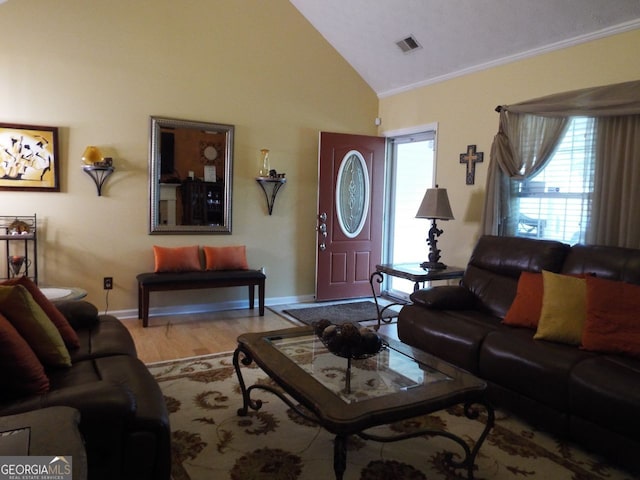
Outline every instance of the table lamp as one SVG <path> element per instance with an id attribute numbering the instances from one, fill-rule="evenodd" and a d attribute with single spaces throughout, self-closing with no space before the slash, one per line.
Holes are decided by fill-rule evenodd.
<path id="1" fill-rule="evenodd" d="M 435 188 L 428 188 L 416 215 L 416 218 L 423 218 L 432 219 L 432 225 L 428 232 L 427 244 L 429 245 L 430 249 L 428 260 L 420 264 L 421 268 L 426 269 L 445 269 L 446 265 L 439 261 L 441 256 L 440 251 L 437 247 L 437 239 L 444 231 L 437 228 L 436 220 L 452 220 L 454 217 L 450 205 L 446 189 L 440 189 L 437 184 Z"/>

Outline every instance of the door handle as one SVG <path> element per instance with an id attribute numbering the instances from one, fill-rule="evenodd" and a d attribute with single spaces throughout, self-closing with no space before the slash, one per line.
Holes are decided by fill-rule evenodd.
<path id="1" fill-rule="evenodd" d="M 323 242 L 319 244 L 319 247 L 320 251 L 325 251 L 326 249 L 326 244 Z"/>
<path id="2" fill-rule="evenodd" d="M 324 212 L 319 215 L 320 222 L 326 222 L 327 218 L 327 216 L 326 212 Z"/>

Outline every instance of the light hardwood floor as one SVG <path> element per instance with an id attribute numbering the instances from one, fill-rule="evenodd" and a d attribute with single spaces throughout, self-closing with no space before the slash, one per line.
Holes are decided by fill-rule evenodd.
<path id="1" fill-rule="evenodd" d="M 141 360 L 146 363 L 185 358 L 213 353 L 233 351 L 237 344 L 236 339 L 241 334 L 247 332 L 277 330 L 301 325 L 300 323 L 286 319 L 266 308 L 264 317 L 260 317 L 257 312 L 247 309 L 197 314 L 151 317 L 147 328 L 143 328 L 141 320 L 133 318 L 121 319 L 132 335 Z M 395 324 L 382 326 L 379 333 L 396 338 Z"/>

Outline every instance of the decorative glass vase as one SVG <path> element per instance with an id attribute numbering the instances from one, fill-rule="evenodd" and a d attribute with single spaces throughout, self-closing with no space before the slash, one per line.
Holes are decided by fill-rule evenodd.
<path id="1" fill-rule="evenodd" d="M 260 164 L 259 177 L 268 177 L 271 170 L 269 160 L 269 149 L 260 149 Z"/>

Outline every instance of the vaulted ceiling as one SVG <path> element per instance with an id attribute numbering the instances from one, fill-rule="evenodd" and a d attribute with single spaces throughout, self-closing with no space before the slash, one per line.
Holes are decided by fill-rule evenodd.
<path id="1" fill-rule="evenodd" d="M 519 59 L 629 30 L 640 28 L 640 0 L 289 0 L 324 37 L 354 68 L 381 98 L 385 96 Z M 412 37 L 418 45 L 417 49 L 404 53 L 396 43 Z M 640 52 L 640 45 L 630 46 Z"/>

